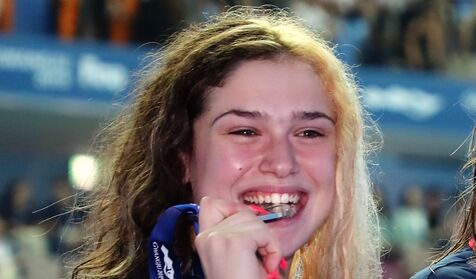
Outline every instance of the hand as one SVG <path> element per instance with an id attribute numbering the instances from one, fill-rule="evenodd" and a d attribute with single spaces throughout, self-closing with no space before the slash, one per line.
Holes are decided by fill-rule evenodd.
<path id="1" fill-rule="evenodd" d="M 200 232 L 195 239 L 195 243 L 205 275 L 207 279 L 238 278 L 262 279 L 267 278 L 267 274 L 277 269 L 281 256 L 278 240 L 272 234 L 266 225 L 256 217 L 255 213 L 244 205 L 220 199 L 205 197 L 201 200 L 199 218 Z"/>

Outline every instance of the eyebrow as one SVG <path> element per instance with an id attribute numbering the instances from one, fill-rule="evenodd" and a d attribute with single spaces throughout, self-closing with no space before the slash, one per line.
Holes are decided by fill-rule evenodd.
<path id="1" fill-rule="evenodd" d="M 264 116 L 258 111 L 248 111 L 236 109 L 231 109 L 219 115 L 213 120 L 211 125 L 215 125 L 213 124 L 218 121 L 221 118 L 227 115 L 235 115 L 240 117 L 249 118 L 258 118 L 262 116 Z"/>
<path id="2" fill-rule="evenodd" d="M 329 120 L 332 124 L 336 124 L 335 120 L 324 112 L 316 111 L 307 112 L 306 110 L 301 112 L 297 112 L 293 113 L 293 119 L 304 120 L 312 120 L 322 118 Z M 251 118 L 258 118 L 264 115 L 258 111 L 250 111 L 235 109 L 231 109 L 217 116 L 212 122 L 212 126 L 221 118 L 227 115 L 235 115 L 241 117 L 253 119 Z"/>
<path id="3" fill-rule="evenodd" d="M 324 118 L 328 120 L 334 124 L 335 126 L 336 122 L 335 119 L 334 119 L 325 113 L 323 112 L 317 111 L 313 111 L 309 112 L 303 111 L 304 112 L 299 112 L 293 113 L 293 117 L 294 119 L 307 120 L 312 120 L 322 118 Z"/>

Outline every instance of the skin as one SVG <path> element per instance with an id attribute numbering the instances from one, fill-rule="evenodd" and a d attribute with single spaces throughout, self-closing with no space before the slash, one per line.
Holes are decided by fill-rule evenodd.
<path id="1" fill-rule="evenodd" d="M 244 62 L 226 79 L 223 86 L 212 89 L 205 111 L 194 123 L 194 152 L 185 159 L 188 180 L 192 183 L 196 202 L 200 202 L 200 232 L 195 242 L 207 278 L 266 278 L 266 273 L 275 270 L 282 255 L 288 260 L 323 224 L 330 213 L 335 197 L 336 139 L 335 121 L 336 117 L 331 99 L 324 90 L 321 80 L 309 64 L 295 58 L 288 57 L 280 60 L 256 60 Z M 268 194 L 272 193 L 293 193 L 301 195 L 297 214 L 292 218 L 265 224 L 249 209 L 244 200 L 244 195 Z M 256 256 L 256 251 L 260 254 L 261 260 Z"/>

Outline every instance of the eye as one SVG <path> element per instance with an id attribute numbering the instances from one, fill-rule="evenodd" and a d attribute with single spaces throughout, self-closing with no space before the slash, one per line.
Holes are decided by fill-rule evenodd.
<path id="1" fill-rule="evenodd" d="M 325 135 L 315 130 L 311 129 L 305 129 L 300 131 L 296 134 L 298 137 L 311 138 L 323 137 Z"/>
<path id="2" fill-rule="evenodd" d="M 251 129 L 238 129 L 240 130 L 235 130 L 229 133 L 232 135 L 237 135 L 250 137 L 251 136 L 255 136 L 259 134 L 255 131 Z"/>

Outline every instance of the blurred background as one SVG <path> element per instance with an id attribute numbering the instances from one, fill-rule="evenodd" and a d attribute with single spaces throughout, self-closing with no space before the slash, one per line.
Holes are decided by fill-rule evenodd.
<path id="1" fill-rule="evenodd" d="M 77 198 L 76 193 L 81 197 L 94 187 L 98 163 L 92 155 L 91 146 L 97 134 L 127 101 L 127 94 L 134 80 L 134 73 L 143 65 L 146 52 L 158 48 L 169 35 L 190 23 L 201 21 L 223 10 L 226 6 L 270 4 L 290 9 L 324 37 L 336 44 L 340 58 L 351 65 L 363 90 L 362 101 L 383 133 L 384 144 L 382 150 L 372 157 L 371 171 L 381 209 L 381 223 L 385 240 L 383 261 L 386 278 L 407 278 L 417 270 L 427 265 L 431 256 L 445 245 L 454 221 L 454 212 L 458 207 L 455 197 L 463 188 L 464 178 L 459 172 L 465 159 L 469 136 L 476 113 L 476 4 L 474 0 L 308 0 L 284 1 L 142 0 L 0 0 L 0 278 L 60 278 L 64 272 L 63 258 L 66 252 L 77 247 L 82 228 L 76 223 L 85 216 L 65 214 Z"/>

